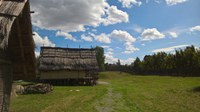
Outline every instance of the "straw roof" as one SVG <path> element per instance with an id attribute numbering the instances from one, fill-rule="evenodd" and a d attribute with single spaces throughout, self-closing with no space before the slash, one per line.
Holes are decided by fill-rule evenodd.
<path id="1" fill-rule="evenodd" d="M 96 54 L 95 49 L 91 49 L 75 48 L 70 48 L 48 47 L 43 47 L 41 48 L 40 57 L 40 64 L 39 69 L 42 71 L 47 71 L 64 70 L 98 70 L 98 66 L 96 58 Z"/>
<path id="2" fill-rule="evenodd" d="M 31 79 L 35 78 L 35 61 L 34 46 L 35 48 L 34 42 L 32 36 L 32 27 L 30 13 L 30 6 L 28 0 L 1 0 L 0 5 L 0 60 L 6 60 L 10 61 L 13 65 L 13 70 L 14 74 L 13 78 L 16 79 L 23 79 L 23 80 L 27 79 Z"/>

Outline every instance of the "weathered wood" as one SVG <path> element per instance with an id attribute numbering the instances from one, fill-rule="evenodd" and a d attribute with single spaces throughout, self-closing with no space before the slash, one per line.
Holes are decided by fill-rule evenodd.
<path id="1" fill-rule="evenodd" d="M 19 22 L 19 21 L 18 17 L 16 20 L 17 26 L 17 30 L 18 34 L 17 32 L 18 36 L 17 34 L 19 41 L 19 46 L 21 51 L 20 54 L 21 52 L 22 61 L 25 61 L 24 48 L 21 34 L 21 30 Z M 23 74 L 26 75 L 27 75 L 27 72 L 25 63 L 21 63 L 23 64 Z"/>
<path id="2" fill-rule="evenodd" d="M 32 36 L 32 28 L 30 16 L 30 8 L 29 3 L 25 0 L 1 0 L 0 9 L 0 112 L 8 112 L 9 102 L 11 89 L 12 79 L 12 74 L 15 73 L 15 75 L 19 75 L 20 80 L 21 79 L 34 78 L 35 63 L 34 46 L 34 42 Z M 21 74 L 23 71 L 25 75 L 27 71 L 28 73 L 29 71 L 30 76 L 25 76 Z M 24 46 L 32 46 L 32 48 L 25 49 Z M 29 66 L 27 66 L 27 63 L 29 63 Z M 18 63 L 20 61 L 23 63 Z"/>
<path id="3" fill-rule="evenodd" d="M 0 112 L 8 112 L 9 110 L 10 95 L 12 84 L 12 65 L 7 63 L 3 63 L 8 61 L 6 60 L 7 61 L 2 62 L 4 61 L 0 61 L 0 100 L 1 98 L 0 103 Z"/>

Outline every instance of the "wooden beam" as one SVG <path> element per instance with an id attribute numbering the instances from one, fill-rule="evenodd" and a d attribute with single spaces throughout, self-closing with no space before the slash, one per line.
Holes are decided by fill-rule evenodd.
<path id="1" fill-rule="evenodd" d="M 30 13 L 35 13 L 35 11 L 30 11 Z"/>
<path id="2" fill-rule="evenodd" d="M 13 17 L 18 17 L 16 15 L 12 15 L 4 13 L 0 13 L 0 16 Z"/>
<path id="3" fill-rule="evenodd" d="M 19 20 L 19 18 L 16 18 L 16 22 L 17 26 L 16 24 L 17 28 L 17 34 L 19 41 L 20 50 L 21 50 L 20 54 L 22 58 L 22 61 L 24 62 L 25 60 L 24 50 L 22 38 L 21 34 L 21 30 Z M 23 71 L 24 75 L 27 75 L 27 71 L 25 63 L 23 63 L 22 62 L 23 66 Z"/>

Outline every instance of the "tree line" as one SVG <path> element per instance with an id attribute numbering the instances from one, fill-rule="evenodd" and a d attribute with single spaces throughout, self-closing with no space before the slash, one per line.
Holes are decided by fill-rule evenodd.
<path id="1" fill-rule="evenodd" d="M 152 55 L 148 55 L 144 56 L 143 60 L 141 60 L 137 57 L 135 61 L 130 65 L 122 65 L 118 64 L 120 63 L 119 61 L 115 64 L 105 64 L 105 69 L 111 71 L 116 71 L 120 70 L 121 71 L 135 73 L 147 75 L 152 75 L 150 74 L 157 75 L 161 75 L 180 76 L 200 76 L 200 49 L 198 49 L 193 46 L 189 46 L 184 49 L 176 50 L 175 49 L 175 53 L 169 53 L 161 52 L 155 53 Z"/>

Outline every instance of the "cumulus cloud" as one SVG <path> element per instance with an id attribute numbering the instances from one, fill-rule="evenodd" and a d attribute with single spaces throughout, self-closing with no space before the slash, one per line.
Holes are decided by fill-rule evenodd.
<path id="1" fill-rule="evenodd" d="M 136 52 L 134 51 L 139 51 L 139 48 L 134 47 L 134 44 L 133 46 L 131 42 L 126 42 L 125 45 L 125 51 L 122 53 L 128 54 Z"/>
<path id="2" fill-rule="evenodd" d="M 113 30 L 111 34 L 110 35 L 111 38 L 116 38 L 116 39 L 128 42 L 134 42 L 137 40 L 132 36 L 131 36 L 128 32 L 120 30 Z"/>
<path id="3" fill-rule="evenodd" d="M 200 26 L 195 26 L 191 28 L 190 27 L 190 31 L 193 31 L 191 32 L 196 31 L 200 31 Z"/>
<path id="4" fill-rule="evenodd" d="M 96 27 L 102 24 L 106 25 L 119 23 L 124 22 L 128 22 L 128 15 L 127 13 L 120 10 L 115 6 L 110 6 L 107 2 L 106 0 L 58 0 L 60 1 L 52 0 L 31 0 L 31 10 L 34 10 L 35 12 L 32 16 L 33 24 L 41 28 L 56 30 L 60 30 L 66 32 L 86 31 L 85 30 L 85 26 L 91 26 Z"/>
<path id="5" fill-rule="evenodd" d="M 85 41 L 92 42 L 93 41 L 92 37 L 88 36 L 86 36 L 83 34 L 82 36 L 81 34 L 81 39 Z"/>
<path id="6" fill-rule="evenodd" d="M 175 32 L 170 32 L 168 33 L 171 37 L 176 38 L 178 37 L 178 34 Z"/>
<path id="7" fill-rule="evenodd" d="M 120 60 L 122 65 L 127 65 L 125 64 L 129 65 L 131 64 L 136 60 L 134 58 L 129 58 L 125 60 Z"/>
<path id="8" fill-rule="evenodd" d="M 171 52 L 175 51 L 175 49 L 183 48 L 187 46 L 190 46 L 188 45 L 176 45 L 178 46 L 173 46 L 165 48 L 156 49 L 151 52 L 155 52 L 153 53 L 161 52 Z"/>
<path id="9" fill-rule="evenodd" d="M 189 0 L 165 0 L 166 3 L 168 3 L 166 4 L 170 6 L 178 4 L 183 3 Z"/>
<path id="10" fill-rule="evenodd" d="M 95 35 L 93 36 L 95 40 L 101 43 L 106 43 L 107 44 L 111 43 L 111 39 L 108 37 L 109 36 L 104 33 L 103 33 L 99 35 Z"/>
<path id="11" fill-rule="evenodd" d="M 141 37 L 142 40 L 144 41 L 153 40 L 165 38 L 165 35 L 159 32 L 156 28 L 151 28 L 153 29 L 146 29 L 142 32 Z"/>
<path id="12" fill-rule="evenodd" d="M 47 36 L 44 37 L 44 38 L 40 36 L 37 32 L 32 32 L 36 35 L 33 36 L 34 41 L 36 45 L 36 47 L 45 46 L 55 47 L 55 44 L 49 40 Z"/>
<path id="13" fill-rule="evenodd" d="M 119 0 L 117 1 L 121 2 L 123 7 L 130 8 L 134 5 L 139 6 L 143 3 L 139 0 Z"/>
<path id="14" fill-rule="evenodd" d="M 132 43 L 136 41 L 136 38 L 135 38 L 128 33 L 128 32 L 120 30 L 114 30 L 109 34 L 102 33 L 98 35 L 96 35 L 92 33 L 89 34 L 97 41 L 103 43 L 107 43 L 107 44 L 111 43 L 111 39 L 115 39 L 120 41 L 131 42 Z"/>
<path id="15" fill-rule="evenodd" d="M 117 8 L 116 6 L 113 6 L 109 7 L 107 11 L 106 11 L 108 15 L 108 17 L 104 19 L 103 23 L 105 24 L 103 25 L 117 24 L 115 23 L 128 22 L 129 20 L 129 15 L 125 12 L 122 11 L 118 9 Z"/>
<path id="16" fill-rule="evenodd" d="M 118 62 L 118 58 L 115 58 L 114 56 L 107 53 L 105 55 L 105 63 L 114 64 Z M 119 59 L 122 65 L 128 64 L 129 65 L 134 62 L 135 59 L 133 58 L 130 58 L 126 59 Z"/>
<path id="17" fill-rule="evenodd" d="M 102 47 L 106 49 L 105 56 L 105 63 L 114 64 L 118 62 L 118 58 L 116 58 L 112 55 L 114 55 L 114 49 L 109 46 L 104 46 Z M 121 64 L 123 65 L 127 64 L 131 64 L 135 59 L 133 58 L 129 58 L 125 60 L 121 59 L 120 60 Z"/>
<path id="18" fill-rule="evenodd" d="M 106 53 L 105 56 L 105 63 L 108 63 L 113 64 L 117 62 L 118 60 L 118 58 L 114 58 L 112 53 L 112 55 L 108 53 Z"/>
<path id="19" fill-rule="evenodd" d="M 75 38 L 70 34 L 65 32 L 59 31 L 57 31 L 56 35 L 57 37 L 62 36 L 60 37 L 65 37 L 65 39 L 72 40 L 73 41 L 77 41 L 76 38 Z"/>

